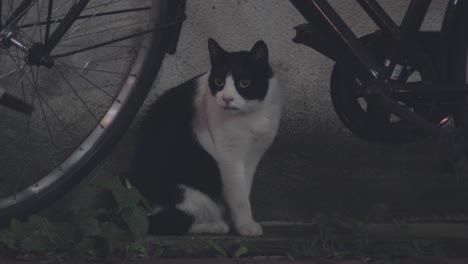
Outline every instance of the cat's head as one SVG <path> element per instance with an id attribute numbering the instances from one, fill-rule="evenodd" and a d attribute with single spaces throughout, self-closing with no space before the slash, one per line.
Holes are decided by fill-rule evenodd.
<path id="1" fill-rule="evenodd" d="M 211 69 L 209 77 L 209 86 L 217 104 L 226 111 L 239 112 L 251 112 L 258 108 L 262 103 L 267 94 L 269 87 L 269 80 L 274 76 L 268 61 L 268 49 L 264 41 L 257 41 L 250 51 L 229 52 L 225 50 L 213 39 L 209 39 L 208 42 L 211 64 Z"/>

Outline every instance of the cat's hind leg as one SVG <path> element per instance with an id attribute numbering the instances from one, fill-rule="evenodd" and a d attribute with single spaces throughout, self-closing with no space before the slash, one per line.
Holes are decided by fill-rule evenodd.
<path id="1" fill-rule="evenodd" d="M 222 216 L 222 208 L 207 195 L 199 191 L 187 186 L 182 185 L 180 186 L 184 191 L 184 198 L 183 202 L 177 205 L 178 209 L 194 217 L 194 221 L 188 232 L 196 234 L 206 233 L 215 234 L 225 234 L 229 232 L 229 227 L 223 219 Z"/>

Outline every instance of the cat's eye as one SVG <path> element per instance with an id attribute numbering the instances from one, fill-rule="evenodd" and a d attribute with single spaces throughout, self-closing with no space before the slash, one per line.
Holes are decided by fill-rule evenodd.
<path id="1" fill-rule="evenodd" d="M 239 83 L 240 87 L 243 88 L 248 88 L 246 87 L 250 86 L 250 80 L 241 80 Z"/>
<path id="2" fill-rule="evenodd" d="M 223 86 L 224 84 L 224 80 L 220 78 L 215 78 L 214 81 L 215 85 L 219 86 Z"/>

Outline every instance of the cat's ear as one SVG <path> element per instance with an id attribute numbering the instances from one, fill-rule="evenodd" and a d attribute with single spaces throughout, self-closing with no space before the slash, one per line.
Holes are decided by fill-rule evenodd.
<path id="1" fill-rule="evenodd" d="M 213 64 L 218 61 L 227 53 L 214 39 L 210 38 L 209 37 L 208 43 L 208 47 L 210 55 L 211 63 Z"/>
<path id="2" fill-rule="evenodd" d="M 254 61 L 263 62 L 268 62 L 268 49 L 266 44 L 264 41 L 260 40 L 261 41 L 256 42 L 250 52 L 251 56 Z"/>

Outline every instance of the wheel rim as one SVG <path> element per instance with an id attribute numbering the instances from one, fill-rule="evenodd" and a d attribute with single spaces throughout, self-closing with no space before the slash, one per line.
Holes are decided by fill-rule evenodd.
<path id="1" fill-rule="evenodd" d="M 21 51 L 17 49 L 3 49 L 0 55 L 1 68 L 0 75 L 0 84 L 8 91 L 33 104 L 37 110 L 29 118 L 0 107 L 0 179 L 2 180 L 0 192 L 0 210 L 19 203 L 30 197 L 43 191 L 69 172 L 99 141 L 126 102 L 146 54 L 142 36 L 101 48 L 57 59 L 56 66 L 49 70 L 44 68 L 23 64 Z M 63 54 L 87 46 L 98 34 L 102 38 L 117 38 L 130 32 L 143 31 L 149 23 L 151 1 L 142 1 L 137 4 L 145 8 L 135 16 L 136 21 L 125 19 L 121 16 L 105 17 L 100 14 L 114 10 L 123 10 L 136 7 L 132 1 L 113 0 L 104 0 L 91 2 L 83 13 L 87 18 L 77 20 L 52 55 Z M 45 26 L 40 24 L 48 2 L 39 0 L 34 3 L 28 11 L 37 14 L 28 14 L 17 24 L 18 36 L 27 43 L 44 41 Z M 60 1 L 53 11 L 54 18 L 60 18 L 72 1 Z M 3 7 L 3 18 L 10 14 L 18 1 L 7 1 L 8 8 Z M 132 15 L 126 12 L 123 16 Z M 51 30 L 57 25 L 52 25 Z"/>

